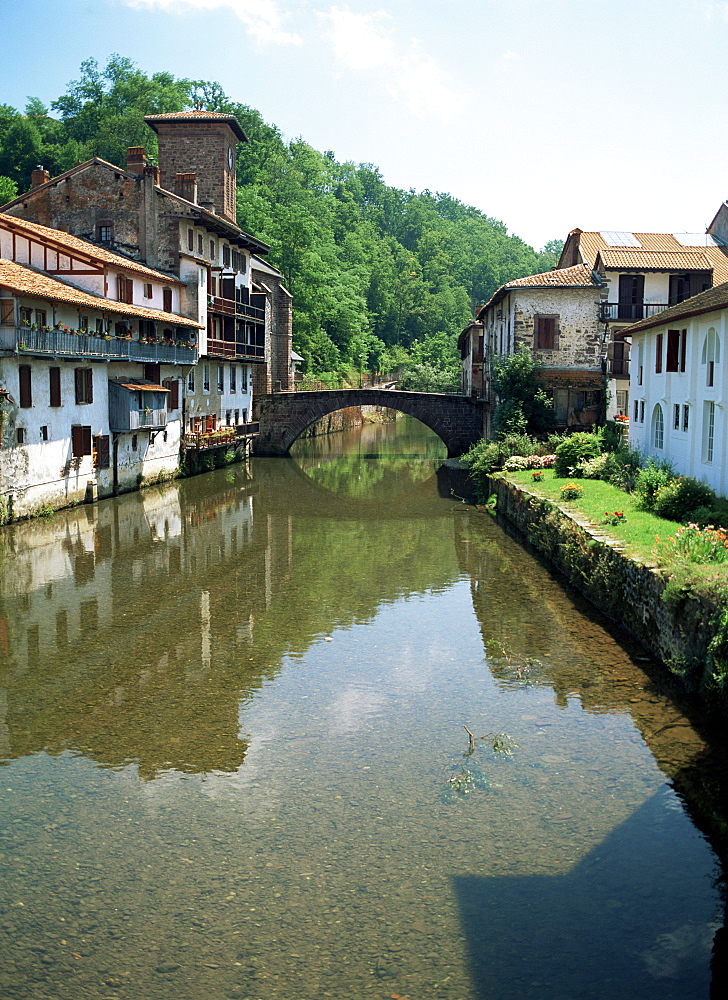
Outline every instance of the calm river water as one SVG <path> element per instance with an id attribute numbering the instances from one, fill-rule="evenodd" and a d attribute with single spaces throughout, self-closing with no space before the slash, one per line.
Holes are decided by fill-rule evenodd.
<path id="1" fill-rule="evenodd" d="M 134 1000 L 314 1000 L 321 997 L 426 1000 L 596 1000 L 704 998 L 723 994 L 713 946 L 724 912 L 720 864 L 727 822 L 718 810 L 724 774 L 710 735 L 666 691 L 642 653 L 564 589 L 488 516 L 461 501 L 435 473 L 444 449 L 418 425 L 404 420 L 302 444 L 295 459 L 265 459 L 2 530 L 0 543 L 0 996 L 15 1000 L 107 998 Z"/>

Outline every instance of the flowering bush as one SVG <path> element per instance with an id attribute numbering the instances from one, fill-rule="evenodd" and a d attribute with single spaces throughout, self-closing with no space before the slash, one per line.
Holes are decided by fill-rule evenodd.
<path id="1" fill-rule="evenodd" d="M 506 471 L 521 471 L 529 468 L 528 464 L 528 457 L 515 455 L 508 459 L 505 463 L 504 467 Z"/>
<path id="2" fill-rule="evenodd" d="M 532 472 L 531 476 L 533 482 L 539 482 L 543 481 L 544 477 L 542 470 L 537 470 Z"/>
<path id="3" fill-rule="evenodd" d="M 694 520 L 694 513 L 698 508 L 710 507 L 715 503 L 716 497 L 714 491 L 706 484 L 691 477 L 679 477 L 667 483 L 658 487 L 653 495 L 652 510 L 656 515 L 670 520 L 681 521 L 689 519 Z"/>
<path id="4" fill-rule="evenodd" d="M 694 563 L 712 563 L 728 561 L 728 533 L 725 528 L 709 525 L 701 529 L 696 523 L 691 523 L 686 526 L 679 528 L 675 535 L 668 538 L 662 543 L 670 555 L 675 555 Z"/>
<path id="5" fill-rule="evenodd" d="M 629 417 L 623 414 L 618 414 L 613 418 L 616 422 L 624 424 L 629 424 Z"/>
<path id="6" fill-rule="evenodd" d="M 568 501 L 575 500 L 584 495 L 584 487 L 578 483 L 568 482 L 560 488 L 561 499 Z"/>
<path id="7" fill-rule="evenodd" d="M 614 512 L 605 511 L 605 519 L 602 523 L 614 526 L 615 525 L 625 522 L 627 518 L 623 511 L 612 511 Z"/>

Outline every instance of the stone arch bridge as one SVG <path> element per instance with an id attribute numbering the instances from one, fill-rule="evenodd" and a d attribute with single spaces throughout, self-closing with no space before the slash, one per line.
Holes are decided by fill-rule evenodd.
<path id="1" fill-rule="evenodd" d="M 254 454 L 266 456 L 286 456 L 293 443 L 306 428 L 325 415 L 347 407 L 368 405 L 390 408 L 415 417 L 437 434 L 446 445 L 449 457 L 457 457 L 483 436 L 484 411 L 482 403 L 463 396 L 372 388 L 362 389 L 344 389 L 275 393 L 257 397 L 255 404 L 255 418 L 260 424 L 260 432 L 254 440 Z"/>

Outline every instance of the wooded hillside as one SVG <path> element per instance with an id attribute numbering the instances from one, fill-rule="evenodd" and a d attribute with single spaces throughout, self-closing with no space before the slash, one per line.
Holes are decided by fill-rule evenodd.
<path id="1" fill-rule="evenodd" d="M 154 159 L 157 138 L 143 122 L 144 115 L 180 111 L 199 99 L 205 109 L 235 114 L 250 141 L 238 149 L 238 222 L 243 229 L 272 245 L 270 260 L 282 270 L 294 298 L 294 347 L 305 359 L 308 372 L 315 375 L 365 368 L 386 371 L 401 363 L 445 385 L 459 366 L 454 345 L 461 330 L 500 284 L 513 278 L 550 269 L 557 260 L 560 244 L 555 240 L 540 253 L 508 233 L 506 225 L 444 193 L 404 191 L 386 185 L 376 165 L 337 162 L 333 152 L 318 152 L 300 138 L 289 142 L 254 109 L 230 99 L 217 83 L 174 78 L 170 73 L 144 74 L 128 59 L 113 55 L 103 69 L 91 58 L 82 64 L 80 75 L 48 108 L 32 97 L 23 111 L 0 104 L 0 205 L 29 187 L 31 170 L 40 163 L 54 175 L 96 155 L 123 166 L 128 146 L 143 145 Z"/>

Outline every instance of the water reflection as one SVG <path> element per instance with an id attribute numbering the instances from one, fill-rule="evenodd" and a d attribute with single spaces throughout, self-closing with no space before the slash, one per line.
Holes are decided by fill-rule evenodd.
<path id="1" fill-rule="evenodd" d="M 398 478 L 404 492 L 385 498 L 378 493 L 385 476 L 370 476 L 371 491 L 334 492 L 338 474 L 312 479 L 320 459 L 264 460 L 5 530 L 0 605 L 0 732 L 6 824 L 0 833 L 0 993 L 14 999 L 94 995 L 285 1000 L 333 995 L 479 1000 L 502 993 L 543 998 L 706 996 L 717 907 L 715 856 L 690 820 L 677 791 L 722 858 L 726 846 L 721 746 L 660 683 L 634 649 L 552 580 L 546 571 L 486 516 L 452 500 L 432 479 L 432 467 Z M 507 731 L 519 748 L 508 758 L 484 741 L 467 757 L 466 724 L 476 736 Z M 449 778 L 467 768 L 477 777 L 471 795 L 453 794 Z M 381 446 L 414 454 L 412 442 Z"/>

